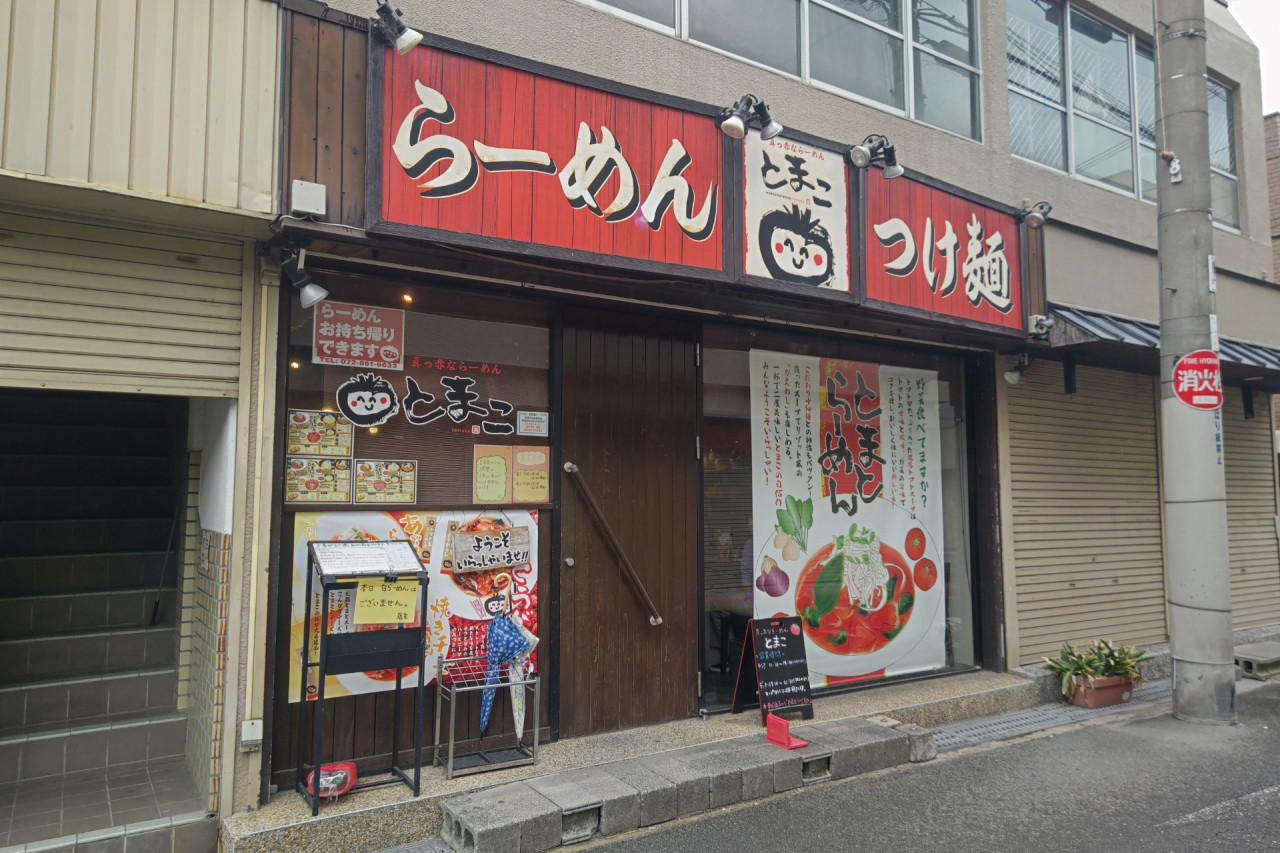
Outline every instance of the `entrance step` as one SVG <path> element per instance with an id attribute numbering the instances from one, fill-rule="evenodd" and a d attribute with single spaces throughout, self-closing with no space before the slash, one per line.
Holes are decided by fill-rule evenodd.
<path id="1" fill-rule="evenodd" d="M 185 712 L 167 711 L 107 715 L 70 722 L 27 725 L 22 732 L 0 736 L 0 783 L 30 781 L 81 771 L 182 756 L 185 752 L 187 722 Z"/>
<path id="2" fill-rule="evenodd" d="M 167 555 L 161 550 L 135 552 L 37 556 L 0 558 L 0 576 L 3 580 L 6 596 L 20 596 L 120 588 L 144 588 L 153 590 L 160 585 Z"/>
<path id="3" fill-rule="evenodd" d="M 61 555 L 73 547 L 78 552 L 128 552 L 162 550 L 166 548 L 173 517 L 161 518 L 107 518 L 0 521 L 0 548 L 9 557 Z"/>
<path id="4" fill-rule="evenodd" d="M 793 727 L 793 733 L 811 745 L 797 750 L 786 750 L 763 742 L 760 736 L 746 736 L 558 773 L 442 799 L 442 840 L 455 851 L 470 853 L 502 853 L 513 850 L 537 852 L 603 835 L 629 831 L 646 824 L 645 816 L 671 818 L 767 797 L 812 783 L 844 778 L 909 763 L 913 754 L 912 737 L 928 737 L 916 726 L 909 732 L 856 718 Z"/>
<path id="5" fill-rule="evenodd" d="M 1266 680 L 1280 674 L 1280 642 L 1272 641 L 1236 646 L 1234 650 L 1235 663 L 1245 677 L 1261 680 Z"/>
<path id="6" fill-rule="evenodd" d="M 172 710 L 176 704 L 176 674 L 172 666 L 161 667 L 21 683 L 0 688 L 0 736 L 37 725 L 67 724 L 105 715 L 149 711 Z"/>
<path id="7" fill-rule="evenodd" d="M 215 853 L 218 827 L 216 818 L 207 811 L 181 760 L 169 759 L 82 772 L 31 782 L 0 784 L 0 802 L 10 807 L 0 811 L 0 853 L 71 853 L 122 853 L 126 851 L 146 851 L 150 853 Z"/>
<path id="8" fill-rule="evenodd" d="M 46 593 L 0 597 L 0 637 L 11 638 L 33 635 L 54 635 L 70 629 L 80 631 L 102 629 L 148 627 L 157 594 L 156 588 L 135 587 L 123 589 L 79 590 L 72 592 Z M 161 612 L 172 616 L 177 599 L 176 588 L 160 589 Z"/>
<path id="9" fill-rule="evenodd" d="M 145 626 L 79 633 L 67 633 L 0 639 L 0 683 L 8 685 L 46 679 L 174 665 L 176 655 L 176 639 L 173 625 Z"/>

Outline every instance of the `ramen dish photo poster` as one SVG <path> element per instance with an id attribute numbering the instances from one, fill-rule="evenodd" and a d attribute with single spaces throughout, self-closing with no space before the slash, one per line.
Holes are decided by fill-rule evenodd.
<path id="1" fill-rule="evenodd" d="M 754 617 L 797 616 L 801 619 L 813 688 L 939 668 L 945 665 L 944 565 L 938 378 L 933 371 L 754 350 L 750 351 L 754 560 Z"/>
<path id="2" fill-rule="evenodd" d="M 378 541 L 403 540 L 411 542 L 429 576 L 426 621 L 425 679 L 429 684 L 435 677 L 438 660 L 483 655 L 487 652 L 488 624 L 493 617 L 508 610 L 529 635 L 537 636 L 537 584 L 538 512 L 523 510 L 464 511 L 344 511 L 300 512 L 295 515 L 289 661 L 289 701 L 300 701 L 304 637 L 310 612 L 310 659 L 318 660 L 320 619 L 326 620 L 329 633 L 341 633 L 401 627 L 397 624 L 361 624 L 356 617 L 355 591 L 334 590 L 322 617 L 323 595 L 313 588 L 310 608 L 306 600 L 306 574 L 308 570 L 308 542 Z M 394 689 L 396 674 L 393 668 L 327 676 L 325 687 L 326 698 L 361 694 Z M 315 698 L 318 686 L 312 670 L 307 685 L 307 698 Z M 401 675 L 409 683 L 416 683 L 417 667 L 406 667 Z M 421 614 L 415 613 L 411 623 L 416 624 Z"/>

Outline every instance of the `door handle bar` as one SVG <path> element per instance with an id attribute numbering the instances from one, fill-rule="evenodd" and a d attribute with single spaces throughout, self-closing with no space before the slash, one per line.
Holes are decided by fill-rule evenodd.
<path id="1" fill-rule="evenodd" d="M 663 620 L 616 536 L 605 519 L 602 511 L 589 489 L 576 464 L 566 461 L 563 466 L 564 471 L 571 475 L 593 515 L 620 561 L 635 593 L 647 607 L 650 613 L 649 622 L 654 627 L 661 626 Z"/>

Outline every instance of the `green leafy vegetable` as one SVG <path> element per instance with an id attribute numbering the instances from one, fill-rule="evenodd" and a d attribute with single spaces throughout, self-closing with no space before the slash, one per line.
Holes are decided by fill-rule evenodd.
<path id="1" fill-rule="evenodd" d="M 814 584 L 814 603 L 813 608 L 820 619 L 833 610 L 837 602 L 844 583 L 843 571 L 844 567 L 844 555 L 836 553 L 824 566 Z"/>
<path id="2" fill-rule="evenodd" d="M 891 630 L 882 634 L 883 637 L 887 640 L 892 640 L 903 630 L 904 625 L 900 623 L 900 624 Z"/>
<path id="3" fill-rule="evenodd" d="M 811 628 L 817 630 L 820 626 L 821 618 L 812 606 L 807 606 L 800 612 L 805 621 Z"/>
<path id="4" fill-rule="evenodd" d="M 911 593 L 904 593 L 900 599 L 899 599 L 897 607 L 899 615 L 906 613 L 913 605 L 914 599 Z"/>
<path id="5" fill-rule="evenodd" d="M 802 550 L 807 553 L 807 535 L 812 525 L 813 515 L 813 506 L 812 499 L 798 500 L 794 497 L 787 495 L 785 508 L 776 510 L 778 526 L 783 533 L 792 537 Z"/>
<path id="6" fill-rule="evenodd" d="M 848 638 L 847 632 L 841 628 L 835 635 L 826 635 L 826 640 L 834 645 L 842 645 L 846 643 Z"/>

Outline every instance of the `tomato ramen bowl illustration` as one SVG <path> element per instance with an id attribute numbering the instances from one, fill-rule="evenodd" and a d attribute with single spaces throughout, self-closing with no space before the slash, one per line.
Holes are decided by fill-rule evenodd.
<path id="1" fill-rule="evenodd" d="M 916 592 L 908 563 L 897 550 L 871 535 L 863 542 L 830 543 L 813 554 L 802 569 L 797 586 L 796 606 L 805 634 L 822 649 L 841 655 L 860 655 L 879 650 L 903 632 L 913 614 Z"/>

